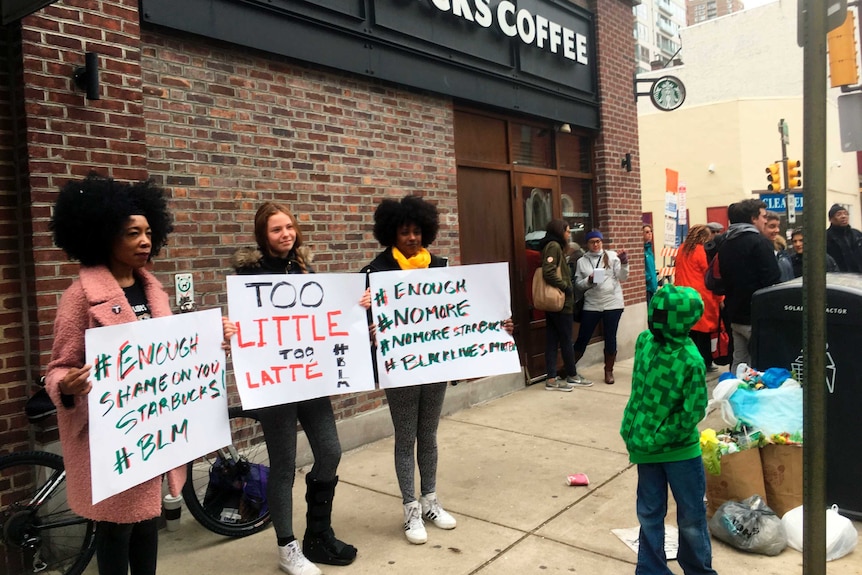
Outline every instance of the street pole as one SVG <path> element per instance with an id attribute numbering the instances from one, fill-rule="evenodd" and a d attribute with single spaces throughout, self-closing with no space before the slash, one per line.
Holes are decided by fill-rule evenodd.
<path id="1" fill-rule="evenodd" d="M 778 127 L 781 138 L 781 160 L 783 173 L 782 175 L 784 184 L 783 191 L 785 196 L 787 223 L 792 224 L 796 222 L 795 201 L 790 186 L 787 151 L 787 147 L 789 144 L 789 127 L 785 120 L 781 118 Z"/>
<path id="2" fill-rule="evenodd" d="M 804 4 L 802 28 L 804 44 L 803 69 L 803 164 L 806 168 L 805 200 L 806 224 L 803 263 L 803 350 L 804 426 L 803 503 L 805 511 L 803 522 L 803 575 L 826 575 L 826 436 L 826 412 L 825 356 L 826 346 L 825 319 L 826 295 L 825 245 L 826 197 L 826 122 L 827 2 L 820 0 L 797 0 Z"/>

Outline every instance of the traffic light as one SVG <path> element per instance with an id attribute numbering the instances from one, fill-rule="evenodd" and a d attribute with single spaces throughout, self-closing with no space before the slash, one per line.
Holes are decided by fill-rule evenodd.
<path id="1" fill-rule="evenodd" d="M 788 189 L 793 189 L 802 187 L 802 183 L 801 179 L 802 175 L 801 170 L 801 161 L 787 159 L 787 183 Z"/>
<path id="2" fill-rule="evenodd" d="M 830 82 L 831 87 L 855 85 L 859 82 L 859 78 L 856 61 L 856 46 L 854 13 L 848 9 L 844 23 L 831 31 L 827 35 Z"/>
<path id="3" fill-rule="evenodd" d="M 782 167 L 781 163 L 771 163 L 766 169 L 767 179 L 769 183 L 767 189 L 771 191 L 781 191 L 781 173 Z"/>

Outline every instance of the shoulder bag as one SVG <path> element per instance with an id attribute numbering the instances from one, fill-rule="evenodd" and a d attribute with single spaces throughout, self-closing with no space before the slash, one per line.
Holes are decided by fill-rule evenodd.
<path id="1" fill-rule="evenodd" d="M 541 266 L 535 269 L 532 285 L 533 308 L 543 311 L 558 312 L 563 309 L 565 302 L 565 293 L 558 288 L 549 284 L 545 281 L 543 275 Z M 556 271 L 558 277 L 562 278 L 559 266 Z"/>

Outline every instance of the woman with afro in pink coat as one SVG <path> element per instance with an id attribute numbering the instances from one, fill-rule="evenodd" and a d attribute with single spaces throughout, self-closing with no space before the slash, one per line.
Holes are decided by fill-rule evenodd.
<path id="1" fill-rule="evenodd" d="M 92 503 L 87 395 L 91 390 L 91 366 L 85 363 L 85 329 L 171 315 L 168 296 L 147 266 L 165 244 L 172 225 L 164 191 L 151 182 L 126 184 L 92 174 L 83 180 L 69 182 L 59 191 L 51 224 L 56 245 L 81 264 L 78 277 L 62 295 L 55 320 L 52 358 L 47 368 L 46 387 L 57 408 L 59 432 L 66 466 L 67 499 L 72 510 L 79 515 L 96 521 L 96 554 L 100 575 L 143 575 L 154 575 L 156 570 L 159 517 L 161 513 L 162 477 L 156 477 L 97 503 Z M 170 493 L 178 497 L 186 478 L 185 466 L 167 473 Z M 225 321 L 225 340 L 235 333 L 234 325 Z"/>

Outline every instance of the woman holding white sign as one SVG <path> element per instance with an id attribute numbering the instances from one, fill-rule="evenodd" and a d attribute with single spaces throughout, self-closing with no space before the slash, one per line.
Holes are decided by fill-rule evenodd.
<path id="1" fill-rule="evenodd" d="M 91 482 L 88 395 L 92 389 L 91 366 L 85 363 L 85 333 L 87 329 L 171 315 L 168 297 L 158 280 L 146 268 L 165 243 L 172 226 L 164 191 L 149 181 L 132 184 L 121 183 L 92 174 L 83 180 L 69 182 L 59 191 L 51 224 L 55 244 L 81 263 L 78 278 L 62 295 L 55 320 L 52 357 L 47 369 L 46 388 L 56 406 L 61 443 L 66 464 L 66 489 L 69 506 L 77 514 L 96 521 L 96 555 L 100 575 L 127 575 L 130 569 L 136 575 L 153 575 L 156 571 L 159 520 L 162 500 L 162 477 L 157 477 L 93 504 Z M 178 498 L 186 478 L 186 466 L 181 466 L 167 473 L 170 494 Z M 235 332 L 232 324 L 224 319 L 225 340 Z M 123 464 L 118 451 L 118 468 Z"/>
<path id="2" fill-rule="evenodd" d="M 441 507 L 436 494 L 436 477 L 438 456 L 437 430 L 446 390 L 447 381 L 410 386 L 386 388 L 385 391 L 395 432 L 395 469 L 403 502 L 405 535 L 410 543 L 423 544 L 428 540 L 423 517 L 443 529 L 454 529 L 457 521 Z M 431 254 L 426 248 L 436 239 L 439 228 L 439 218 L 437 208 L 419 196 L 409 195 L 400 200 L 385 199 L 378 206 L 374 215 L 374 236 L 386 249 L 362 269 L 363 273 L 445 267 L 448 260 Z M 420 472 L 420 497 L 417 502 L 414 482 L 415 468 L 417 464 Z M 511 335 L 513 331 L 513 322 L 508 317 L 501 326 Z"/>
<path id="3" fill-rule="evenodd" d="M 582 357 L 597 325 L 601 322 L 603 327 L 604 347 L 604 380 L 607 385 L 615 382 L 613 369 L 617 353 L 617 332 L 624 306 L 621 282 L 627 280 L 629 269 L 628 256 L 624 250 L 615 251 L 603 249 L 603 234 L 596 229 L 586 233 L 588 251 L 578 262 L 575 280 L 577 288 L 584 292 L 584 307 L 578 336 L 574 344 L 575 362 Z"/>
<path id="4" fill-rule="evenodd" d="M 313 564 L 346 565 L 352 563 L 357 555 L 357 548 L 337 539 L 331 526 L 331 514 L 335 488 L 338 482 L 337 469 L 342 454 L 331 403 L 328 396 L 255 410 L 263 429 L 271 465 L 267 491 L 268 503 L 277 537 L 280 568 L 291 575 L 319 575 L 321 571 Z M 256 212 L 254 222 L 256 248 L 245 248 L 237 251 L 233 258 L 233 264 L 238 274 L 310 274 L 311 252 L 303 243 L 296 219 L 286 206 L 266 201 Z M 307 526 L 301 550 L 294 534 L 292 520 L 292 490 L 295 476 L 296 458 L 297 420 L 302 426 L 314 455 L 314 465 L 306 476 Z M 370 307 L 370 296 L 364 304 Z"/>
<path id="5" fill-rule="evenodd" d="M 443 529 L 455 529 L 457 522 L 440 504 L 436 492 L 436 477 L 438 456 L 437 441 L 437 430 L 447 386 L 446 382 L 385 389 L 395 433 L 395 469 L 404 506 L 404 531 L 409 543 L 422 544 L 428 540 L 423 517 Z M 385 199 L 377 207 L 374 216 L 374 236 L 386 249 L 361 271 L 368 273 L 383 271 L 445 267 L 448 260 L 433 255 L 426 249 L 436 238 L 439 228 L 438 208 L 418 196 L 409 195 L 400 200 Z M 420 471 L 421 497 L 416 499 L 414 479 L 416 464 Z M 418 447 L 414 461 L 414 446 Z"/>

